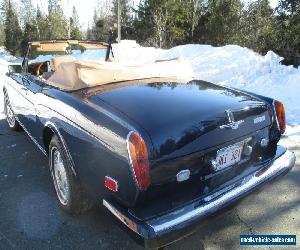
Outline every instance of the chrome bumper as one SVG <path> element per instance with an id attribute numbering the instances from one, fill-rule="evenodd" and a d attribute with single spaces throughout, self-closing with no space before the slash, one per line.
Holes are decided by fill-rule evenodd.
<path id="1" fill-rule="evenodd" d="M 213 212 L 211 211 L 216 211 L 228 203 L 230 203 L 237 198 L 248 192 L 252 190 L 275 175 L 279 175 L 280 173 L 293 167 L 295 163 L 296 158 L 294 153 L 287 150 L 282 156 L 275 160 L 273 164 L 268 167 L 265 172 L 257 171 L 252 175 L 245 178 L 240 185 L 232 189 L 226 193 L 215 199 L 203 205 L 192 210 L 188 207 L 171 213 L 152 220 L 146 223 L 153 229 L 155 233 L 159 234 L 161 232 L 183 223 L 189 221 L 207 214 Z"/>
<path id="2" fill-rule="evenodd" d="M 133 231 L 146 240 L 157 240 L 169 235 L 176 233 L 175 238 L 173 241 L 181 237 L 179 231 L 183 231 L 182 235 L 184 238 L 183 234 L 187 235 L 188 228 L 203 218 L 213 213 L 230 204 L 271 180 L 278 176 L 288 172 L 294 165 L 296 160 L 295 154 L 287 150 L 283 151 L 281 147 L 281 152 L 276 157 L 274 161 L 261 166 L 256 172 L 246 177 L 233 187 L 228 189 L 229 191 L 221 193 L 222 194 L 215 193 L 204 198 L 204 203 L 195 202 L 173 212 L 160 216 L 148 221 L 140 221 L 130 215 L 126 209 L 122 208 L 115 203 L 103 200 L 103 205 L 122 222 Z"/>

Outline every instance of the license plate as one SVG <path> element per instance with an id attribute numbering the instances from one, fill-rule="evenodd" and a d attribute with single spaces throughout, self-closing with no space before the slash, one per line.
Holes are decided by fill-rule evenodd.
<path id="1" fill-rule="evenodd" d="M 214 169 L 215 171 L 219 171 L 225 168 L 233 165 L 237 163 L 241 160 L 242 151 L 243 151 L 244 142 L 239 142 L 228 147 L 218 150 L 216 159 L 216 163 L 217 163 Z"/>

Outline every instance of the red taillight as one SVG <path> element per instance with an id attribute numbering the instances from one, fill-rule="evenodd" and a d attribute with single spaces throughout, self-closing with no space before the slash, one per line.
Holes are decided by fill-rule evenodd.
<path id="1" fill-rule="evenodd" d="M 149 167 L 148 156 L 148 152 L 147 147 L 144 141 L 141 136 L 140 136 L 135 132 L 130 132 L 130 133 L 127 140 L 127 144 L 129 156 L 137 184 L 140 189 L 145 190 L 149 187 L 150 183 Z"/>
<path id="2" fill-rule="evenodd" d="M 280 131 L 283 134 L 284 133 L 286 128 L 285 111 L 283 104 L 279 101 L 275 100 L 274 104 L 275 106 L 276 113 L 278 124 Z"/>

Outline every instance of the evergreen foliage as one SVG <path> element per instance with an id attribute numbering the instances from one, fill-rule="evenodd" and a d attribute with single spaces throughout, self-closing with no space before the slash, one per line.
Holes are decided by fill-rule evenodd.
<path id="1" fill-rule="evenodd" d="M 133 5 L 133 0 L 120 0 L 121 6 L 121 29 L 122 39 L 134 39 L 143 45 L 154 46 L 164 48 L 168 48 L 178 45 L 190 43 L 210 44 L 216 46 L 221 46 L 227 44 L 235 44 L 250 48 L 262 54 L 272 50 L 284 57 L 286 63 L 293 63 L 296 57 L 300 58 L 300 0 L 280 0 L 277 9 L 271 9 L 269 0 L 254 0 L 250 1 L 238 0 L 167 0 L 163 1 L 153 0 L 140 0 L 138 7 Z M 2 0 L 0 24 L 0 46 L 4 44 L 12 54 L 22 54 L 28 42 L 33 40 L 66 39 L 85 39 L 107 41 L 111 29 L 114 33 L 114 39 L 117 34 L 117 28 L 118 0 L 98 0 L 93 16 L 93 20 L 83 34 L 81 28 L 77 10 L 73 8 L 71 16 L 67 18 L 61 6 L 61 0 L 48 0 L 48 11 L 42 11 L 39 6 L 33 6 L 32 0 Z"/>
<path id="2" fill-rule="evenodd" d="M 121 16 L 120 14 L 121 22 L 121 36 L 124 37 L 131 38 L 133 31 L 131 12 L 131 8 L 130 4 L 128 0 L 120 0 L 120 4 Z M 112 6 L 110 19 L 113 23 L 117 24 L 118 16 L 118 0 L 112 0 Z M 114 28 L 115 34 L 117 34 L 117 28 L 116 30 L 117 25 L 111 27 Z"/>
<path id="3" fill-rule="evenodd" d="M 0 19 L 0 46 L 4 46 L 5 42 L 5 36 L 4 23 L 2 19 Z"/>
<path id="4" fill-rule="evenodd" d="M 69 25 L 67 19 L 64 14 L 60 4 L 60 0 L 48 0 L 48 14 L 47 19 L 48 27 L 47 32 L 48 30 L 47 38 L 50 39 L 60 39 L 69 38 L 68 33 L 68 29 Z"/>
<path id="5" fill-rule="evenodd" d="M 7 0 L 3 2 L 4 16 L 5 19 L 4 22 L 5 44 L 4 42 L 6 48 L 13 54 L 19 54 L 20 52 L 22 35 L 22 31 L 20 26 L 19 23 L 17 14 L 14 8 L 13 7 L 11 0 Z"/>
<path id="6" fill-rule="evenodd" d="M 76 40 L 81 40 L 82 38 L 82 33 L 80 29 L 80 23 L 78 13 L 75 7 L 73 7 L 72 11 L 72 15 L 70 19 L 70 38 Z"/>
<path id="7" fill-rule="evenodd" d="M 277 14 L 275 17 L 275 25 L 276 29 L 274 31 L 276 35 L 275 37 L 276 45 L 273 49 L 277 53 L 285 58 L 285 62 L 288 64 L 293 64 L 296 60 L 300 60 L 300 0 L 281 0 L 277 9 Z"/>

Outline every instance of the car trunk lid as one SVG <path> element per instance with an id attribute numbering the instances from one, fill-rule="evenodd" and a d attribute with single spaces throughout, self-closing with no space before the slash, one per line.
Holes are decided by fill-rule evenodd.
<path id="1" fill-rule="evenodd" d="M 203 152 L 210 153 L 214 150 L 222 148 L 244 140 L 252 134 L 270 125 L 271 121 L 268 113 L 268 109 L 265 103 L 253 97 L 225 87 L 201 81 L 194 81 L 187 83 L 161 82 L 156 83 L 152 81 L 151 83 L 125 85 L 121 87 L 95 93 L 89 97 L 89 101 L 96 104 L 106 103 L 143 128 L 151 139 L 151 152 L 149 152 L 150 172 L 152 185 L 162 185 L 176 180 L 176 175 L 181 171 L 190 167 L 196 162 L 200 163 Z M 198 164 L 192 173 L 199 173 L 202 166 Z M 228 179 L 219 177 L 218 186 Z"/>

